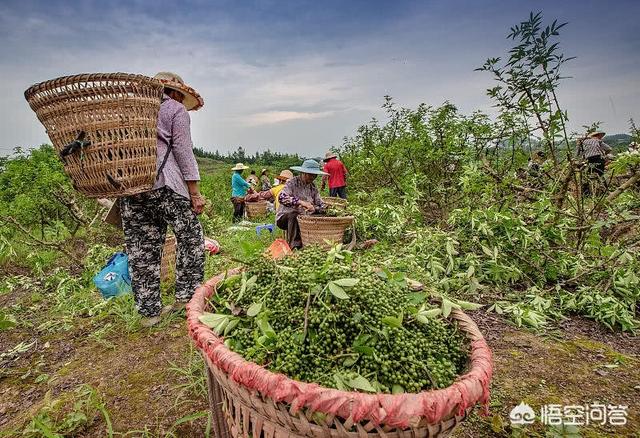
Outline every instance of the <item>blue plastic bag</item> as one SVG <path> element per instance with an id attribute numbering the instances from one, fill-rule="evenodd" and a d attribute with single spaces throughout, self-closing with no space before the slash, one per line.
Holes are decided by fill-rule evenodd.
<path id="1" fill-rule="evenodd" d="M 100 291 L 102 295 L 105 299 L 132 292 L 131 283 L 131 279 L 129 273 L 128 258 L 127 254 L 120 252 L 116 252 L 109 260 L 99 273 L 94 276 L 93 281 L 95 285 Z"/>

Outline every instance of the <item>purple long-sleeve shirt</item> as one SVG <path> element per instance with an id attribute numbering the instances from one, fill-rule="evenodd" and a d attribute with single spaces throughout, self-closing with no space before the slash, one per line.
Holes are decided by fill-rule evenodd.
<path id="1" fill-rule="evenodd" d="M 295 211 L 300 212 L 299 207 L 300 201 L 306 201 L 321 209 L 326 207 L 320 196 L 316 186 L 313 182 L 308 184 L 302 181 L 300 175 L 286 181 L 284 188 L 281 191 L 278 198 L 280 205 L 276 213 L 276 221 L 286 214 Z"/>
<path id="2" fill-rule="evenodd" d="M 164 94 L 158 115 L 157 128 L 157 165 L 159 169 L 167 151 L 169 144 L 173 145 L 166 163 L 153 188 L 157 189 L 166 186 L 176 193 L 190 199 L 190 197 L 186 181 L 199 181 L 200 177 L 197 163 L 193 151 L 190 129 L 190 117 L 184 105 Z"/>

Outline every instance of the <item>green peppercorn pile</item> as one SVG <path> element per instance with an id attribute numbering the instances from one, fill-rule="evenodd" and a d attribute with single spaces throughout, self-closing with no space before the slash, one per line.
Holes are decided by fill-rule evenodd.
<path id="1" fill-rule="evenodd" d="M 201 320 L 225 338 L 226 345 L 250 361 L 263 365 L 269 370 L 282 373 L 296 380 L 317 383 L 327 387 L 368 392 L 413 392 L 449 386 L 458 375 L 464 372 L 469 350 L 465 336 L 453 323 L 442 318 L 413 318 L 417 307 L 425 304 L 427 294 L 412 292 L 402 279 L 379 272 L 376 267 L 337 247 L 328 252 L 315 247 L 309 247 L 279 261 L 261 257 L 251 262 L 243 274 L 224 281 L 210 302 L 214 313 L 202 315 Z"/>

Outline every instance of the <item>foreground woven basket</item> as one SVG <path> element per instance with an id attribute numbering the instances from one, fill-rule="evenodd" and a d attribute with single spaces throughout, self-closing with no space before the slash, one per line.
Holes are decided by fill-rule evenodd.
<path id="1" fill-rule="evenodd" d="M 488 387 L 492 373 L 491 352 L 474 322 L 463 311 L 454 310 L 451 314 L 457 321 L 460 329 L 465 332 L 471 344 L 471 350 L 468 373 L 459 377 L 449 388 L 413 394 L 366 394 L 341 391 L 292 380 L 281 374 L 276 374 L 244 359 L 227 348 L 220 337 L 198 320 L 207 307 L 207 300 L 215 291 L 215 286 L 227 276 L 241 272 L 237 269 L 216 276 L 197 289 L 187 308 L 187 317 L 190 335 L 202 353 L 207 367 L 209 398 L 214 420 L 215 437 L 291 438 L 308 437 L 364 438 L 368 437 L 409 438 L 447 437 L 477 403 L 488 404 Z M 317 406 L 331 406 L 337 409 L 337 413 L 314 417 L 314 412 L 325 413 Z M 412 412 L 409 417 L 397 414 L 400 412 Z"/>
<path id="2" fill-rule="evenodd" d="M 175 273 L 176 257 L 176 245 L 177 243 L 175 235 L 167 235 L 164 246 L 163 246 L 161 262 L 161 280 L 165 281 L 173 277 Z"/>
<path id="3" fill-rule="evenodd" d="M 98 73 L 63 77 L 34 85 L 25 91 L 25 97 L 45 128 L 58 154 L 75 141 L 79 143 L 73 152 L 63 158 L 65 171 L 72 178 L 75 189 L 87 196 L 97 198 L 109 198 L 125 196 L 143 192 L 153 187 L 156 171 L 156 130 L 157 116 L 161 101 L 163 86 L 160 82 L 146 76 L 120 73 Z"/>
<path id="4" fill-rule="evenodd" d="M 259 201 L 249 202 L 245 202 L 245 210 L 247 214 L 247 218 L 252 219 L 258 218 L 266 216 L 267 212 L 267 200 L 261 200 Z"/>
<path id="5" fill-rule="evenodd" d="M 325 247 L 329 247 L 334 244 L 343 242 L 345 231 L 353 225 L 354 216 L 332 217 L 317 215 L 300 215 L 297 217 L 303 246 L 316 244 Z M 355 232 L 352 236 L 355 237 Z"/>
<path id="6" fill-rule="evenodd" d="M 324 197 L 323 196 L 322 201 L 330 207 L 333 208 L 337 209 L 346 210 L 348 205 L 348 200 L 337 197 Z"/>

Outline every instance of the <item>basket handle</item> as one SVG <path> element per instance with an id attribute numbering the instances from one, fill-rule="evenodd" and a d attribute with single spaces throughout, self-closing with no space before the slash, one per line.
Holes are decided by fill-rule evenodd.
<path id="1" fill-rule="evenodd" d="M 60 158 L 65 162 L 65 158 L 75 152 L 91 145 L 91 140 L 85 140 L 86 134 L 84 131 L 80 131 L 77 136 L 75 140 L 66 145 L 59 153 Z"/>

